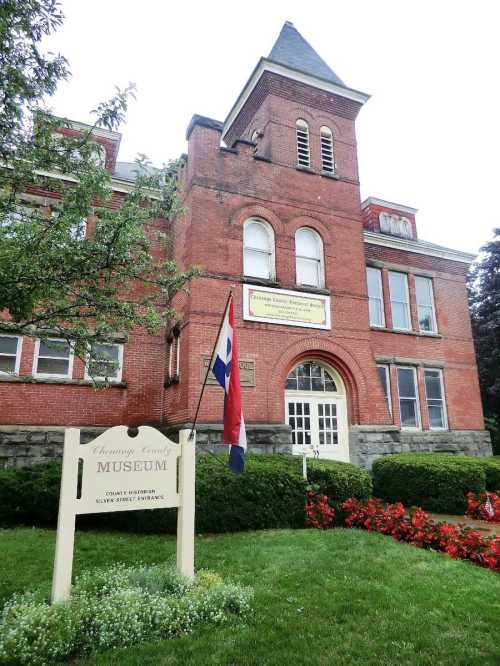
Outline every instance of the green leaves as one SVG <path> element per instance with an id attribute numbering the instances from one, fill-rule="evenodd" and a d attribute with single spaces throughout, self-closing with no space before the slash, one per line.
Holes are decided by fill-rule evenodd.
<path id="1" fill-rule="evenodd" d="M 44 111 L 43 96 L 52 94 L 60 80 L 68 76 L 67 64 L 63 57 L 41 54 L 38 42 L 61 24 L 63 17 L 55 0 L 8 0 L 0 5 L 0 52 L 4 59 L 0 68 L 0 285 L 0 310 L 8 315 L 0 321 L 0 331 L 12 331 L 44 340 L 55 336 L 72 342 L 76 354 L 84 358 L 93 345 L 138 327 L 157 334 L 161 326 L 178 317 L 171 305 L 172 298 L 201 272 L 196 269 L 180 270 L 172 259 L 168 239 L 171 221 L 184 212 L 178 195 L 181 160 L 170 161 L 161 168 L 154 168 L 143 154 L 136 162 L 135 182 L 120 186 L 120 195 L 114 188 L 112 175 L 107 167 L 114 158 L 109 149 L 109 139 L 103 131 L 114 132 L 127 113 L 129 100 L 135 97 L 135 86 L 130 84 L 94 110 L 95 126 L 89 127 L 51 116 Z"/>

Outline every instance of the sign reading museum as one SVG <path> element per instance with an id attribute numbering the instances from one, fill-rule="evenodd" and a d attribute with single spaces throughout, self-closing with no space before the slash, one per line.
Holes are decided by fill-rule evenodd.
<path id="1" fill-rule="evenodd" d="M 243 316 L 245 320 L 321 329 L 331 329 L 330 310 L 330 297 L 325 295 L 269 288 L 245 284 L 243 293 L 244 299 Z"/>

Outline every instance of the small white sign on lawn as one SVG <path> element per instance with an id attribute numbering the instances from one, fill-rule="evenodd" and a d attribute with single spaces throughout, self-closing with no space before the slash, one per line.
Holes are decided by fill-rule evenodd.
<path id="1" fill-rule="evenodd" d="M 76 515 L 117 511 L 178 507 L 177 542 L 177 568 L 183 575 L 194 576 L 195 448 L 195 437 L 189 438 L 189 430 L 180 430 L 180 444 L 170 440 L 157 430 L 147 426 L 140 427 L 136 436 L 130 437 L 126 426 L 116 426 L 106 431 L 88 444 L 80 445 L 80 429 L 70 428 L 65 431 L 62 474 L 52 592 L 52 602 L 63 601 L 70 596 Z M 77 493 L 79 460 L 82 464 L 81 494 Z"/>

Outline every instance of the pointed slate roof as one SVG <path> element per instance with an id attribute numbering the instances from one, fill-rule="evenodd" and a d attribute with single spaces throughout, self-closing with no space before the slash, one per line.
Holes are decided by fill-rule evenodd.
<path id="1" fill-rule="evenodd" d="M 320 56 L 316 52 L 297 30 L 292 23 L 287 21 L 284 25 L 267 59 L 272 61 L 313 76 L 329 81 L 338 85 L 345 86 L 343 82 Z"/>

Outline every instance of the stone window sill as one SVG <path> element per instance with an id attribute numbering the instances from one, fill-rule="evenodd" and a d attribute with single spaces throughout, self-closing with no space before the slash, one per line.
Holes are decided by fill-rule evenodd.
<path id="1" fill-rule="evenodd" d="M 0 376 L 0 383 L 45 384 L 69 385 L 74 386 L 83 386 L 90 387 L 95 386 L 91 380 L 77 379 L 51 378 L 45 378 L 29 376 Z M 112 388 L 118 388 L 123 389 L 128 387 L 127 382 L 122 381 L 118 382 L 111 382 L 105 386 Z"/>
<path id="2" fill-rule="evenodd" d="M 329 295 L 332 293 L 327 289 L 304 285 L 295 285 L 293 288 L 294 291 L 297 291 L 322 295 Z"/>
<path id="3" fill-rule="evenodd" d="M 412 330 L 408 331 L 404 330 L 393 329 L 385 327 L 374 326 L 370 326 L 371 331 L 378 331 L 392 333 L 414 336 L 418 337 L 435 338 L 440 339 L 443 337 L 441 334 L 431 333 L 424 333 Z"/>
<path id="4" fill-rule="evenodd" d="M 316 173 L 315 170 L 310 167 L 302 166 L 297 164 L 296 169 L 297 170 L 305 173 L 314 174 Z"/>
<path id="5" fill-rule="evenodd" d="M 339 174 L 330 172 L 325 171 L 321 171 L 320 174 L 321 176 L 335 180 L 340 180 Z"/>
<path id="6" fill-rule="evenodd" d="M 281 288 L 281 284 L 277 281 L 273 279 L 268 279 L 260 278 L 249 276 L 242 276 L 242 282 L 244 283 L 275 288 Z"/>

